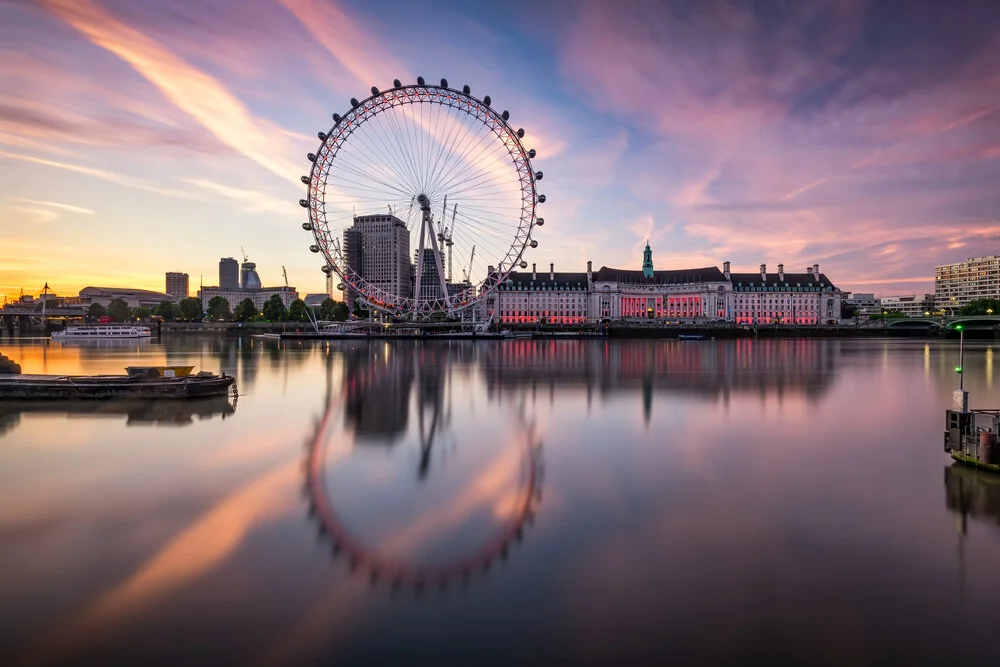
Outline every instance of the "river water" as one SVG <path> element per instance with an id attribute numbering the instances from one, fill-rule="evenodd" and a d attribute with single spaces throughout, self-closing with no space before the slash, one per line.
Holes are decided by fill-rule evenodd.
<path id="1" fill-rule="evenodd" d="M 370 342 L 294 342 L 189 337 L 98 345 L 0 340 L 0 352 L 20 362 L 25 373 L 103 373 L 138 364 L 189 364 L 238 377 L 239 398 L 195 403 L 26 405 L 0 401 L 0 661 L 7 664 L 545 664 L 998 664 L 994 633 L 1000 609 L 1000 476 L 954 468 L 943 450 L 944 413 L 956 385 L 957 345 L 913 340 Z M 972 407 L 1000 407 L 1000 376 L 994 376 L 994 349 L 979 343 L 966 345 L 965 366 Z"/>

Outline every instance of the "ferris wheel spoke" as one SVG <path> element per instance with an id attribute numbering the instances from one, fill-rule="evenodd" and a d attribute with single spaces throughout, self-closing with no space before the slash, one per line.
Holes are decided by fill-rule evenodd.
<path id="1" fill-rule="evenodd" d="M 486 125 L 482 125 L 477 131 L 468 133 L 461 147 L 461 153 L 454 156 L 448 169 L 438 179 L 437 187 L 444 191 L 469 168 L 470 156 L 478 156 L 480 151 L 488 146 L 487 142 L 494 133 Z M 473 161 L 478 158 L 472 157 Z"/>
<path id="2" fill-rule="evenodd" d="M 384 155 L 392 155 L 401 172 L 406 174 L 409 188 L 415 192 L 417 188 L 416 173 L 411 159 L 405 150 L 406 144 L 402 139 L 397 126 L 392 123 L 395 116 L 391 113 L 384 113 L 374 116 L 373 122 L 378 130 L 377 139 L 385 148 Z"/>
<path id="3" fill-rule="evenodd" d="M 470 128 L 462 123 L 462 136 L 457 151 L 453 151 L 449 156 L 447 168 L 441 170 L 441 174 L 436 179 L 436 187 L 441 190 L 445 189 L 456 173 L 461 173 L 463 169 L 467 167 L 470 156 L 476 155 L 476 151 L 482 148 L 485 142 L 492 134 L 492 130 L 485 124 L 480 123 L 478 127 Z"/>
<path id="4" fill-rule="evenodd" d="M 341 153 L 338 157 L 341 170 L 349 170 L 362 178 L 371 178 L 386 187 L 402 193 L 410 193 L 406 183 L 405 175 L 395 169 L 395 165 L 379 164 L 366 157 L 362 151 L 356 154 Z"/>
<path id="5" fill-rule="evenodd" d="M 437 185 L 441 171 L 448 166 L 450 157 L 454 152 L 458 141 L 461 136 L 467 133 L 467 129 L 461 119 L 452 113 L 453 109 L 449 104 L 442 113 L 445 118 L 445 135 L 439 143 L 439 148 L 429 179 L 432 189 L 437 189 Z"/>

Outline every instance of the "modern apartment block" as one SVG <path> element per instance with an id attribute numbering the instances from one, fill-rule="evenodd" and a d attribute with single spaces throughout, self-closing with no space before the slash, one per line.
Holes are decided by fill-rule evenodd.
<path id="1" fill-rule="evenodd" d="M 915 295 L 892 296 L 882 297 L 879 298 L 880 311 L 894 311 L 903 313 L 908 317 L 923 317 L 933 315 L 936 310 L 935 305 L 935 298 L 933 294 L 924 294 L 919 296 Z"/>
<path id="2" fill-rule="evenodd" d="M 1000 298 L 1000 254 L 985 257 L 971 258 L 962 262 L 935 267 L 935 292 L 934 296 L 937 308 L 952 313 L 973 300 L 984 298 Z"/>
<path id="3" fill-rule="evenodd" d="M 189 297 L 189 274 L 180 272 L 167 272 L 165 279 L 165 293 L 180 300 Z"/>

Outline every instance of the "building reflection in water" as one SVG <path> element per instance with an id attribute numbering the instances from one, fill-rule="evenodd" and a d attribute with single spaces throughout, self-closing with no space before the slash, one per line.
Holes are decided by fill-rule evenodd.
<path id="1" fill-rule="evenodd" d="M 526 386 L 548 388 L 551 392 L 556 385 L 577 385 L 586 388 L 589 400 L 595 392 L 601 396 L 633 392 L 640 393 L 646 422 L 650 420 L 654 393 L 679 393 L 690 396 L 727 401 L 731 392 L 769 394 L 800 393 L 811 399 L 819 399 L 830 387 L 837 370 L 840 351 L 840 341 L 801 340 L 775 341 L 738 340 L 731 343 L 706 341 L 622 341 L 618 342 L 522 340 L 486 348 L 482 365 L 491 394 Z"/>
<path id="2" fill-rule="evenodd" d="M 403 434 L 407 426 L 411 389 L 415 375 L 414 355 L 405 348 L 390 344 L 373 343 L 358 345 L 344 351 L 344 411 L 345 423 L 353 431 L 357 444 L 376 443 L 392 444 Z"/>

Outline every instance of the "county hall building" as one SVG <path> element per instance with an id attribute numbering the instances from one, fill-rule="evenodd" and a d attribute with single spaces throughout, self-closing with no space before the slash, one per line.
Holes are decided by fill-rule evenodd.
<path id="1" fill-rule="evenodd" d="M 551 264 L 547 273 L 538 273 L 534 265 L 531 272 L 512 272 L 496 293 L 494 305 L 501 324 L 580 324 L 602 320 L 657 320 L 662 322 L 695 323 L 717 320 L 746 324 L 832 324 L 840 318 L 841 291 L 814 265 L 802 273 L 786 273 L 780 263 L 777 272 L 769 273 L 763 263 L 757 273 L 731 273 L 729 262 L 725 262 L 721 271 L 718 267 L 663 270 L 654 270 L 651 247 L 646 243 L 641 270 L 619 269 L 604 267 L 595 272 L 590 261 L 585 272 L 556 272 Z"/>

